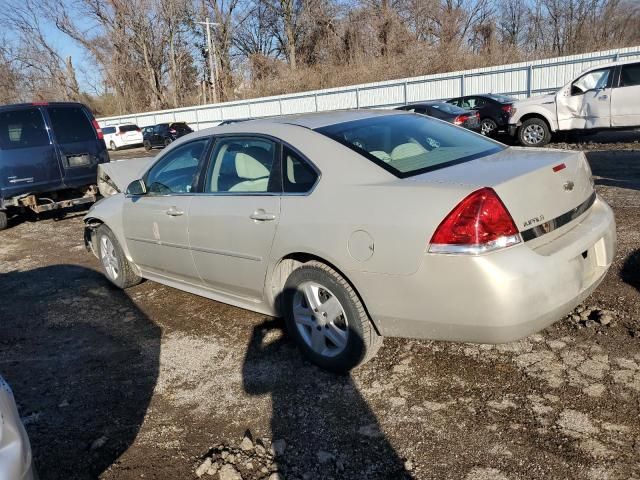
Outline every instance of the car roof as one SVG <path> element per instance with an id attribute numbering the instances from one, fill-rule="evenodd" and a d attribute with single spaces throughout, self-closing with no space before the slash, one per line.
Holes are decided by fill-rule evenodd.
<path id="1" fill-rule="evenodd" d="M 368 118 L 402 114 L 404 113 L 394 110 L 357 109 L 359 110 L 348 110 L 325 112 L 319 112 L 271 117 L 243 122 L 243 124 L 258 123 L 274 123 L 295 125 L 311 129 Z"/>
<path id="2" fill-rule="evenodd" d="M 0 110 L 8 110 L 18 108 L 48 106 L 58 107 L 63 106 L 70 106 L 88 108 L 84 104 L 77 102 L 48 102 L 42 101 L 44 102 L 21 103 L 2 105 L 0 105 Z"/>

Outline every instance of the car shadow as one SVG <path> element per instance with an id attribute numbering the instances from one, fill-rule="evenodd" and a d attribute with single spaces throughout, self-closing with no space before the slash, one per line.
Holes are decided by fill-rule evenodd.
<path id="1" fill-rule="evenodd" d="M 637 249 L 629 254 L 626 258 L 620 272 L 620 277 L 624 282 L 640 291 L 640 249 Z"/>
<path id="2" fill-rule="evenodd" d="M 141 312 L 125 293 L 112 287 L 102 275 L 90 269 L 73 265 L 56 265 L 25 271 L 0 274 L 0 318 L 3 326 L 0 341 L 0 372 L 11 385 L 32 445 L 35 465 L 42 479 L 95 479 L 115 462 L 133 442 L 142 424 L 158 378 L 161 330 Z"/>
<path id="3" fill-rule="evenodd" d="M 283 332 L 284 324 L 283 320 L 269 319 L 254 328 L 243 365 L 243 385 L 246 392 L 252 395 L 271 394 L 272 410 L 271 428 L 273 441 L 284 440 L 286 447 L 281 455 L 277 457 L 278 469 L 287 479 L 291 476 L 313 479 L 343 478 L 348 479 L 364 478 L 369 479 L 408 479 L 413 478 L 381 429 L 376 417 L 359 392 L 351 375 L 339 375 L 328 373 L 303 360 L 292 342 L 288 342 Z"/>
<path id="4" fill-rule="evenodd" d="M 637 151 L 617 151 L 601 151 L 585 152 L 594 176 L 596 185 L 610 186 L 634 190 L 640 190 L 640 156 Z"/>

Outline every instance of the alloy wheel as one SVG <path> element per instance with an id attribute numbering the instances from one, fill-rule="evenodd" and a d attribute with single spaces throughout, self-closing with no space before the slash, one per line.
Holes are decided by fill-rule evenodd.
<path id="1" fill-rule="evenodd" d="M 532 124 L 526 126 L 523 132 L 522 136 L 526 143 L 533 145 L 535 145 L 542 142 L 545 134 L 542 126 L 536 124 Z"/>
<path id="2" fill-rule="evenodd" d="M 338 356 L 346 348 L 348 340 L 348 323 L 344 308 L 336 296 L 324 286 L 315 282 L 310 281 L 300 284 L 293 298 L 293 318 L 299 333 L 305 343 L 317 354 L 328 357 Z"/>
<path id="3" fill-rule="evenodd" d="M 107 274 L 112 280 L 117 279 L 119 274 L 119 266 L 116 253 L 115 248 L 110 238 L 105 235 L 100 238 L 100 248 L 101 260 Z"/>

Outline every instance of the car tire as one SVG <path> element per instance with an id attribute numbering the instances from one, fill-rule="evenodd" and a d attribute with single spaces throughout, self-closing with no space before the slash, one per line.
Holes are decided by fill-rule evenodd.
<path id="1" fill-rule="evenodd" d="M 165 147 L 169 146 L 172 142 L 172 140 L 170 139 L 165 139 L 164 142 L 164 147 Z"/>
<path id="2" fill-rule="evenodd" d="M 110 150 L 115 151 L 117 150 L 117 147 L 113 141 L 111 141 L 110 144 Z"/>
<path id="3" fill-rule="evenodd" d="M 4 211 L 0 211 L 0 231 L 3 230 L 5 230 L 8 226 L 8 217 L 6 212 Z"/>
<path id="4" fill-rule="evenodd" d="M 105 225 L 101 225 L 96 232 L 97 246 L 96 250 L 100 261 L 103 272 L 108 279 L 118 288 L 125 289 L 138 284 L 142 281 L 142 277 L 136 274 L 133 269 L 132 265 L 126 257 L 117 239 L 111 230 Z"/>
<path id="5" fill-rule="evenodd" d="M 303 264 L 292 272 L 286 281 L 283 296 L 284 313 L 287 330 L 305 357 L 321 368 L 340 373 L 345 373 L 373 358 L 381 346 L 384 339 L 375 330 L 361 301 L 352 286 L 334 269 L 320 262 L 314 261 Z"/>
<path id="6" fill-rule="evenodd" d="M 143 144 L 144 148 L 146 151 L 150 151 L 152 148 L 152 146 L 149 141 L 144 141 Z"/>
<path id="7" fill-rule="evenodd" d="M 484 118 L 486 119 L 482 119 L 480 126 L 480 133 L 486 136 L 493 137 L 497 133 L 498 125 L 493 119 L 489 118 Z"/>
<path id="8" fill-rule="evenodd" d="M 529 118 L 523 122 L 518 131 L 518 140 L 521 145 L 529 147 L 541 147 L 549 143 L 551 139 L 551 135 L 548 124 L 541 118 Z"/>

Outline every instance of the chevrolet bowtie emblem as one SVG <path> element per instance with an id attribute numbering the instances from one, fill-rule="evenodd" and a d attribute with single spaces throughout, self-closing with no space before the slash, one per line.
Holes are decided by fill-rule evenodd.
<path id="1" fill-rule="evenodd" d="M 565 191 L 572 191 L 574 188 L 574 182 L 572 181 L 566 181 L 563 186 Z"/>

